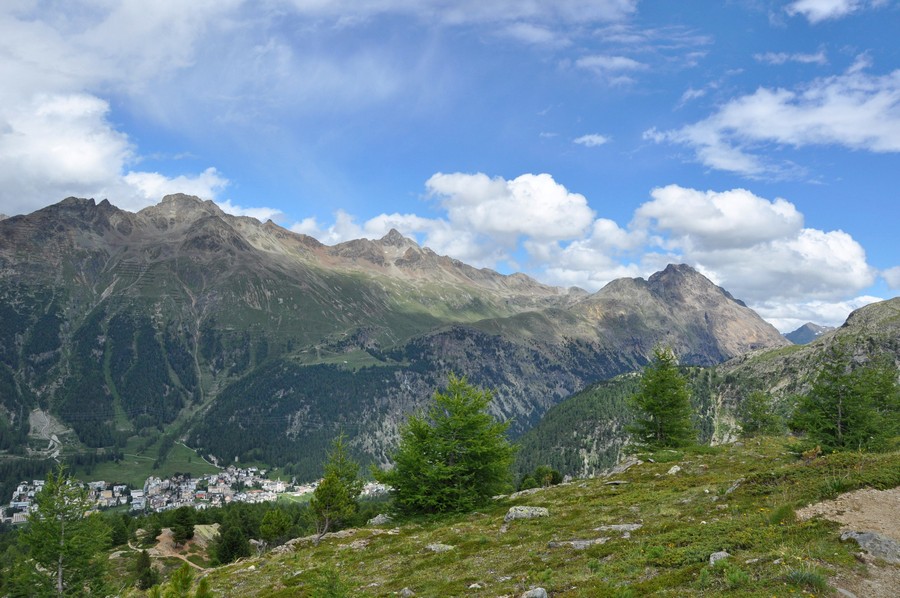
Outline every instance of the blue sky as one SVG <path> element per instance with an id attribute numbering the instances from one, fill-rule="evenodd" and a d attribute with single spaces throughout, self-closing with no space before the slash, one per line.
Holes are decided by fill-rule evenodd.
<path id="1" fill-rule="evenodd" d="M 647 276 L 670 262 L 689 262 L 786 332 L 807 321 L 838 325 L 856 306 L 897 295 L 900 284 L 900 257 L 896 240 L 900 175 L 900 5 L 894 0 L 746 0 L 686 2 L 623 0 L 325 0 L 68 1 L 6 0 L 0 10 L 0 212 L 10 215 L 32 211 L 71 195 L 108 199 L 123 209 L 138 210 L 178 190 L 213 199 L 228 212 L 268 219 L 331 244 L 360 237 L 378 238 L 394 227 L 440 253 L 504 272 L 523 271 L 546 283 L 596 290 L 618 276 Z"/>

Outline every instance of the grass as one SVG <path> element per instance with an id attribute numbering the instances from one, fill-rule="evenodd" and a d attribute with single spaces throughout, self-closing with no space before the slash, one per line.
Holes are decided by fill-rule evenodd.
<path id="1" fill-rule="evenodd" d="M 168 454 L 166 461 L 157 469 L 152 469 L 157 453 L 157 444 L 152 445 L 141 453 L 137 453 L 137 448 L 142 439 L 132 436 L 123 450 L 124 458 L 121 463 L 109 462 L 99 463 L 93 466 L 89 474 L 84 467 L 73 468 L 73 475 L 77 478 L 88 480 L 103 480 L 108 482 L 128 484 L 131 488 L 142 488 L 147 478 L 153 476 L 164 478 L 180 473 L 189 472 L 195 477 L 218 471 L 215 467 L 205 462 L 192 450 L 176 442 Z"/>
<path id="2" fill-rule="evenodd" d="M 881 488 L 900 486 L 900 453 L 828 455 L 807 464 L 791 455 L 783 439 L 750 440 L 743 446 L 681 452 L 679 474 L 667 475 L 672 463 L 644 463 L 614 478 L 629 483 L 606 486 L 604 478 L 579 480 L 522 497 L 500 499 L 474 513 L 419 519 L 398 524 L 396 530 L 365 528 L 322 541 L 318 546 L 301 543 L 294 552 L 283 555 L 266 555 L 212 571 L 210 578 L 213 590 L 223 595 L 262 596 L 315 596 L 330 587 L 335 595 L 390 596 L 408 586 L 420 596 L 517 596 L 534 585 L 544 587 L 552 596 L 765 596 L 828 592 L 827 579 L 837 571 L 855 569 L 854 547 L 840 542 L 836 525 L 822 520 L 796 521 L 793 509 L 822 499 L 822 479 L 837 477 L 848 490 L 868 485 Z M 511 522 L 504 532 L 503 516 L 514 503 L 548 507 L 551 517 Z M 605 542 L 579 551 L 568 546 L 550 547 L 549 542 L 608 537 Z M 642 528 L 629 534 L 595 531 L 601 525 L 641 522 Z M 732 556 L 710 567 L 708 555 L 725 549 Z M 431 543 L 450 544 L 454 549 L 438 555 L 424 548 Z"/>

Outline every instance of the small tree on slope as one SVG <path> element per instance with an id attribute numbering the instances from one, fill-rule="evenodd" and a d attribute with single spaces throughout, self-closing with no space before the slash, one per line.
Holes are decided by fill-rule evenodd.
<path id="1" fill-rule="evenodd" d="M 636 412 L 636 419 L 629 429 L 638 444 L 651 448 L 674 448 L 688 445 L 696 441 L 696 432 L 691 421 L 690 393 L 687 381 L 678 370 L 675 356 L 671 349 L 657 347 L 650 362 L 644 369 L 639 391 L 631 397 L 631 404 Z"/>
<path id="2" fill-rule="evenodd" d="M 410 416 L 401 431 L 400 445 L 393 457 L 395 466 L 389 471 L 375 470 L 375 479 L 391 486 L 396 510 L 406 514 L 455 512 L 471 510 L 508 487 L 514 450 L 506 438 L 508 422 L 498 422 L 486 411 L 492 398 L 491 393 L 469 385 L 465 379 L 450 375 L 446 392 L 436 392 L 432 404 L 426 412 Z"/>

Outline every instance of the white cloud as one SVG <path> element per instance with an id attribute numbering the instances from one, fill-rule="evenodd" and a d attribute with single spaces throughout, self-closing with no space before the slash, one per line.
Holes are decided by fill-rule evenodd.
<path id="1" fill-rule="evenodd" d="M 886 0 L 796 0 L 785 8 L 789 15 L 802 15 L 814 24 L 827 20 L 838 19 L 857 11 L 886 4 Z"/>
<path id="2" fill-rule="evenodd" d="M 819 50 L 816 54 L 796 53 L 790 54 L 783 52 L 776 53 L 770 52 L 759 54 L 754 54 L 754 59 L 759 62 L 774 65 L 781 65 L 790 62 L 795 62 L 803 64 L 815 64 L 824 65 L 828 63 L 828 60 L 824 50 Z"/>
<path id="3" fill-rule="evenodd" d="M 611 140 L 609 137 L 599 134 L 587 134 L 572 140 L 577 144 L 583 145 L 587 147 L 596 147 L 607 143 Z"/>
<path id="4" fill-rule="evenodd" d="M 550 28 L 530 23 L 519 22 L 508 25 L 501 30 L 501 35 L 529 44 L 557 47 L 562 47 L 570 45 L 571 41 L 564 35 Z"/>
<path id="5" fill-rule="evenodd" d="M 754 176 L 781 174 L 792 167 L 788 164 L 773 163 L 757 156 L 762 146 L 774 144 L 798 147 L 813 145 L 840 145 L 850 149 L 883 153 L 900 151 L 900 70 L 881 76 L 868 75 L 855 66 L 844 74 L 815 80 L 804 88 L 796 90 L 760 88 L 752 94 L 733 99 L 705 120 L 671 131 L 648 130 L 644 134 L 645 139 L 683 144 L 693 148 L 699 161 L 713 168 Z"/>
<path id="6" fill-rule="evenodd" d="M 569 238 L 581 235 L 591 224 L 594 215 L 585 197 L 568 191 L 548 174 L 524 174 L 512 180 L 506 180 L 500 177 L 490 178 L 486 174 L 437 173 L 425 183 L 430 195 L 439 199 L 454 227 L 469 230 L 503 239 L 510 245 L 522 236 L 548 240 Z"/>
<path id="7" fill-rule="evenodd" d="M 616 55 L 606 55 L 596 54 L 581 57 L 575 61 L 575 67 L 593 72 L 611 85 L 631 84 L 634 80 L 630 73 L 648 70 L 648 65 L 628 57 Z"/>
<path id="8" fill-rule="evenodd" d="M 896 266 L 885 270 L 881 272 L 881 276 L 892 290 L 900 290 L 900 266 Z"/>
<path id="9" fill-rule="evenodd" d="M 802 228 L 803 217 L 792 204 L 780 198 L 772 201 L 761 198 L 744 189 L 736 189 L 724 192 L 700 191 L 673 185 L 651 190 L 652 201 L 641 205 L 635 213 L 635 220 L 640 226 L 666 231 L 677 238 L 680 245 L 698 249 L 718 249 L 749 246 L 794 235 Z"/>
<path id="10" fill-rule="evenodd" d="M 300 14 L 335 18 L 346 24 L 353 24 L 381 14 L 394 14 L 409 15 L 450 24 L 457 24 L 532 20 L 537 22 L 556 21 L 568 23 L 615 21 L 625 18 L 636 10 L 637 0 L 557 0 L 550 2 L 511 0 L 493 0 L 489 2 L 477 0 L 288 0 Z"/>
<path id="11" fill-rule="evenodd" d="M 795 330 L 807 322 L 811 322 L 816 324 L 837 327 L 844 323 L 851 312 L 864 306 L 883 300 L 873 296 L 858 296 L 851 299 L 831 302 L 823 301 L 802 301 L 790 303 L 770 303 L 764 302 L 753 305 L 754 309 L 765 319 L 771 323 L 782 333 L 787 333 Z"/>

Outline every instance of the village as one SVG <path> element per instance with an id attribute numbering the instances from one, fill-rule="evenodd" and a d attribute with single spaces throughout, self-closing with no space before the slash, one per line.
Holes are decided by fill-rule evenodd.
<path id="1" fill-rule="evenodd" d="M 132 513 L 160 512 L 185 506 L 201 509 L 220 507 L 233 502 L 260 503 L 277 501 L 280 495 L 288 495 L 298 499 L 315 491 L 319 482 L 299 483 L 267 479 L 266 470 L 255 467 L 242 468 L 230 466 L 218 472 L 195 478 L 185 474 L 178 474 L 168 478 L 150 477 L 145 481 L 143 488 L 131 488 L 123 484 L 114 484 L 103 481 L 93 481 L 85 483 L 93 508 L 100 510 L 126 506 Z M 34 507 L 34 496 L 43 488 L 44 480 L 22 481 L 14 490 L 10 503 L 0 509 L 0 523 L 23 524 Z M 362 496 L 375 496 L 387 492 L 385 485 L 369 482 L 363 488 Z"/>

